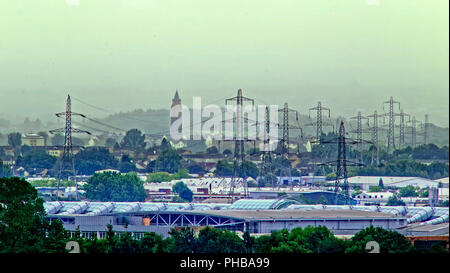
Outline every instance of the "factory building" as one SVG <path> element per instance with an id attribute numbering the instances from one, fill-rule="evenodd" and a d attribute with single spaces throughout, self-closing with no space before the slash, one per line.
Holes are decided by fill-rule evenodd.
<path id="1" fill-rule="evenodd" d="M 108 224 L 112 225 L 114 230 L 118 233 L 128 231 L 138 238 L 147 232 L 155 232 L 164 236 L 173 228 L 186 226 L 193 227 L 211 226 L 236 231 L 248 231 L 253 234 L 264 234 L 285 228 L 290 229 L 297 227 L 318 226 L 325 226 L 337 235 L 351 235 L 369 226 L 380 227 L 400 232 L 407 233 L 409 228 L 425 225 L 429 226 L 447 223 L 448 234 L 448 208 L 414 207 L 353 206 L 349 205 L 304 205 L 290 199 L 266 199 L 262 200 L 248 199 L 241 199 L 232 204 L 170 203 L 136 202 L 45 202 L 45 208 L 49 219 L 60 219 L 63 223 L 64 227 L 73 234 L 78 228 L 83 235 L 88 236 L 95 234 L 100 238 L 105 236 Z"/>
<path id="2" fill-rule="evenodd" d="M 356 176 L 348 178 L 348 183 L 351 188 L 359 187 L 361 189 L 365 191 L 369 190 L 371 186 L 378 186 L 381 179 L 385 187 L 393 187 L 400 188 L 405 187 L 410 185 L 415 187 L 426 188 L 433 188 L 431 187 L 438 188 L 439 186 L 439 181 L 432 180 L 424 178 L 418 177 L 409 177 L 387 176 Z"/>

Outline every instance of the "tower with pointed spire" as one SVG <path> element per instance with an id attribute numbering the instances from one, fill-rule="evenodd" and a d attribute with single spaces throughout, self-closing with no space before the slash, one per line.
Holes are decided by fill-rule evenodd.
<path id="1" fill-rule="evenodd" d="M 176 90 L 176 92 L 173 99 L 172 98 L 172 103 L 171 108 L 172 108 L 177 105 L 181 105 L 181 99 L 179 97 L 178 90 Z M 181 111 L 178 116 L 179 117 L 172 117 L 171 119 L 170 124 L 171 126 L 173 122 L 180 118 L 181 118 Z"/>

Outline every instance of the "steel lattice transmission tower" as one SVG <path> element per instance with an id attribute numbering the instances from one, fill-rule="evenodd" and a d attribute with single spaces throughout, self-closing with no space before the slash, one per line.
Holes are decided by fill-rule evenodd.
<path id="1" fill-rule="evenodd" d="M 410 121 L 410 115 L 405 113 L 403 109 L 401 109 L 399 114 L 397 115 L 400 117 L 399 134 L 399 146 L 401 147 L 405 145 L 405 127 L 406 129 L 405 123 Z M 408 121 L 405 120 L 405 117 L 408 117 Z"/>
<path id="2" fill-rule="evenodd" d="M 290 143 L 289 136 L 289 130 L 296 129 L 300 130 L 300 135 L 302 139 L 303 135 L 303 131 L 299 124 L 299 115 L 297 110 L 290 109 L 288 106 L 288 103 L 284 103 L 284 108 L 277 111 L 282 112 L 283 116 L 282 131 L 282 138 L 280 142 L 280 153 L 282 160 L 290 165 L 285 167 L 282 161 L 282 167 L 280 171 L 280 177 L 288 177 L 288 183 L 291 188 L 293 187 L 291 172 L 291 168 L 289 160 L 289 147 Z M 296 120 L 297 124 L 296 126 L 290 125 L 289 120 L 289 113 L 293 111 L 296 115 Z M 299 149 L 300 144 L 299 142 L 296 149 Z"/>
<path id="3" fill-rule="evenodd" d="M 424 130 L 423 133 L 424 140 L 424 144 L 427 144 L 429 140 L 428 137 L 429 139 L 429 132 L 430 134 L 429 129 L 430 128 L 429 117 L 427 113 L 425 116 Z"/>
<path id="4" fill-rule="evenodd" d="M 372 134 L 372 141 L 376 150 L 376 162 L 378 166 L 379 164 L 379 132 L 381 128 L 379 127 L 378 122 L 378 118 L 381 117 L 382 117 L 384 121 L 384 115 L 379 115 L 376 110 L 375 110 L 373 115 L 368 115 L 367 118 L 374 118 L 373 119 L 373 124 L 371 128 Z M 373 152 L 372 154 L 372 165 L 373 163 Z M 369 120 L 369 127 L 370 125 L 370 119 Z"/>
<path id="5" fill-rule="evenodd" d="M 85 115 L 77 113 L 71 111 L 71 99 L 69 94 L 66 101 L 66 112 L 55 113 L 57 117 L 65 117 L 65 126 L 66 127 L 48 131 L 52 134 L 57 133 L 64 133 L 64 146 L 63 153 L 60 166 L 58 184 L 58 191 L 59 191 L 61 176 L 64 178 L 68 178 L 70 174 L 76 176 L 74 165 L 74 161 L 72 139 L 72 133 L 85 133 L 91 135 L 90 132 L 72 127 L 72 116 L 78 116 L 85 117 Z M 78 190 L 77 193 L 78 196 Z"/>
<path id="6" fill-rule="evenodd" d="M 358 114 L 356 117 L 352 117 L 349 119 L 356 119 L 357 121 L 357 127 L 355 131 L 352 131 L 352 133 L 356 133 L 357 137 L 358 140 L 362 141 L 363 137 L 363 131 L 362 124 L 362 120 L 365 119 L 370 120 L 366 117 L 362 116 L 361 112 L 358 112 Z M 362 142 L 361 142 L 357 144 L 357 148 L 360 154 L 360 162 L 362 162 Z"/>
<path id="7" fill-rule="evenodd" d="M 335 186 L 336 200 L 338 195 L 337 195 L 339 187 L 339 180 L 343 178 L 343 185 L 342 189 L 345 195 L 349 196 L 348 176 L 347 169 L 346 154 L 346 150 L 345 131 L 344 122 L 342 121 L 339 129 L 338 144 L 338 156 L 337 160 L 336 179 Z"/>
<path id="8" fill-rule="evenodd" d="M 351 145 L 357 144 L 363 142 L 368 143 L 372 143 L 367 141 L 348 138 L 347 139 L 344 125 L 344 121 L 341 121 L 339 131 L 338 137 L 330 140 L 324 140 L 320 143 L 325 144 L 331 144 L 333 143 L 338 145 L 338 151 L 337 160 L 320 164 L 318 165 L 336 165 L 336 169 L 335 192 L 335 204 L 338 204 L 339 189 L 345 197 L 346 204 L 348 204 L 349 198 L 350 198 L 349 193 L 348 179 L 347 166 L 364 166 L 364 164 L 347 160 L 346 153 L 348 144 Z"/>
<path id="9" fill-rule="evenodd" d="M 389 153 L 394 150 L 395 150 L 395 137 L 394 133 L 395 123 L 395 119 L 394 104 L 398 104 L 399 110 L 400 108 L 400 102 L 396 101 L 394 101 L 392 96 L 391 96 L 389 101 L 385 101 L 383 104 L 383 109 L 384 111 L 384 106 L 387 102 L 389 105 L 389 113 L 385 114 L 389 117 L 388 140 L 388 153 Z"/>
<path id="10" fill-rule="evenodd" d="M 316 126 L 316 139 L 319 144 L 320 142 L 323 130 L 323 126 L 335 126 L 332 124 L 327 122 L 323 122 L 323 117 L 322 112 L 324 111 L 328 111 L 328 118 L 330 118 L 330 109 L 326 107 L 323 107 L 320 101 L 319 100 L 317 107 L 310 108 L 309 111 L 309 118 L 311 118 L 310 116 L 311 110 L 316 110 L 316 122 L 308 123 L 310 124 L 305 124 L 305 126 Z"/>
<path id="11" fill-rule="evenodd" d="M 406 127 L 411 129 L 411 144 L 412 148 L 415 148 L 417 144 L 417 125 L 422 123 L 420 121 L 416 120 L 415 116 L 411 117 L 413 118 L 407 122 L 412 124 L 410 125 L 412 126 Z"/>
<path id="12" fill-rule="evenodd" d="M 264 137 L 263 142 L 262 156 L 262 160 L 259 170 L 258 186 L 260 184 L 259 181 L 263 180 L 265 184 L 269 176 L 271 179 L 274 177 L 273 172 L 272 158 L 270 138 L 270 117 L 269 108 L 267 105 L 265 108 Z M 275 186 L 275 181 L 269 181 L 271 182 L 273 187 Z M 270 175 L 272 174 L 273 176 Z"/>
<path id="13" fill-rule="evenodd" d="M 233 175 L 230 184 L 230 189 L 229 193 L 231 197 L 231 201 L 233 201 L 234 191 L 236 184 L 238 184 L 240 179 L 242 178 L 242 182 L 244 189 L 244 196 L 248 196 L 248 190 L 245 178 L 240 175 L 245 176 L 244 169 L 244 163 L 245 155 L 244 146 L 245 142 L 244 133 L 243 102 L 248 101 L 252 103 L 252 107 L 254 107 L 254 100 L 243 96 L 242 93 L 242 89 L 238 89 L 237 96 L 225 100 L 225 104 L 228 105 L 229 102 L 236 101 L 236 132 L 234 138 L 234 154 L 233 171 Z"/>

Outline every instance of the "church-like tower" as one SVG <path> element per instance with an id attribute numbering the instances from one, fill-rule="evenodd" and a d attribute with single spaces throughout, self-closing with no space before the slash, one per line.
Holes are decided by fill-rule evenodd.
<path id="1" fill-rule="evenodd" d="M 177 105 L 181 105 L 181 99 L 179 97 L 178 91 L 177 89 L 174 97 L 172 100 L 172 103 L 171 108 L 172 108 Z M 171 126 L 173 122 L 180 118 L 181 118 L 181 111 L 178 116 L 179 117 L 172 117 L 171 120 L 170 124 Z"/>

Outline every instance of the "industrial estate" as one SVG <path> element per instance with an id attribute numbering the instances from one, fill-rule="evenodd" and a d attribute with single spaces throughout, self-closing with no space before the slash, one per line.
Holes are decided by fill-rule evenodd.
<path id="1" fill-rule="evenodd" d="M 156 46 L 167 35 L 165 31 L 151 34 L 151 42 L 146 40 L 147 29 L 137 38 L 133 36 L 142 26 L 160 28 L 159 23 L 140 23 L 127 30 L 128 23 L 149 17 L 145 1 L 119 1 L 126 15 L 116 31 L 127 31 L 116 43 L 105 40 L 98 43 L 102 49 L 90 57 L 79 56 L 83 66 L 89 66 L 88 59 L 104 51 L 110 52 L 104 65 L 119 51 L 133 62 L 116 65 L 120 74 L 107 74 L 107 80 L 97 80 L 97 66 L 81 77 L 77 73 L 85 68 L 78 67 L 62 72 L 76 79 L 77 84 L 66 87 L 64 81 L 58 82 L 59 94 L 40 95 L 59 75 L 32 84 L 37 95 L 24 95 L 23 101 L 55 100 L 59 107 L 44 109 L 50 118 L 43 122 L 37 111 L 26 109 L 20 119 L 0 112 L 0 253 L 354 253 L 449 253 L 449 128 L 440 127 L 441 116 L 427 96 L 442 97 L 433 93 L 422 95 L 424 109 L 410 103 L 415 94 L 390 91 L 404 84 L 411 90 L 433 89 L 425 81 L 420 88 L 396 80 L 415 76 L 387 76 L 373 80 L 372 90 L 385 88 L 377 101 L 369 99 L 370 108 L 357 106 L 355 96 L 363 96 L 368 83 L 360 84 L 359 74 L 348 76 L 349 87 L 360 88 L 361 94 L 353 94 L 336 101 L 324 89 L 338 93 L 347 87 L 346 83 L 335 90 L 336 80 L 320 74 L 315 84 L 301 82 L 313 74 L 296 71 L 289 97 L 278 86 L 272 91 L 280 101 L 267 104 L 268 97 L 251 81 L 226 82 L 234 76 L 220 69 L 221 87 L 207 93 L 214 99 L 201 101 L 206 91 L 195 97 L 195 87 L 184 87 L 195 77 L 170 71 L 171 61 L 189 71 L 192 63 L 176 61 L 176 54 L 161 58 L 163 65 L 146 71 L 148 63 L 158 63 L 157 53 L 146 59 L 146 53 L 160 47 L 170 52 L 170 43 Z M 302 40 L 301 44 L 313 48 L 321 45 L 312 66 L 328 61 L 352 63 L 342 70 L 358 71 L 385 57 L 375 57 L 363 65 L 360 54 L 382 54 L 365 48 L 370 40 L 352 48 L 350 42 L 335 47 L 333 43 L 341 40 L 339 30 L 331 42 Z M 150 93 L 157 103 L 165 99 L 164 104 L 127 112 L 108 106 L 118 92 L 109 90 L 115 84 L 122 96 L 134 93 Z M 67 29 L 77 29 L 75 36 L 83 37 L 85 30 L 103 32 L 86 36 L 83 46 L 105 31 L 101 28 L 81 27 L 85 22 L 74 17 L 97 5 L 67 0 L 70 6 Z M 258 39 L 243 55 L 256 56 L 257 65 L 271 72 L 289 68 L 261 65 L 284 50 L 285 46 L 260 53 L 252 47 L 279 39 L 277 34 L 261 43 Z M 320 10 L 328 14 L 319 18 L 342 16 L 335 8 L 343 8 L 335 1 L 335 6 L 315 6 L 308 10 L 308 16 Z M 169 74 L 170 91 L 156 86 L 148 92 L 145 85 L 158 78 L 158 73 Z M 197 72 L 202 85 L 208 85 L 208 71 L 224 65 L 212 59 Z M 93 100 L 79 91 L 88 86 L 106 90 L 101 100 Z M 221 19 L 210 14 L 194 32 Z M 0 100 L 11 102 L 7 85 L 1 85 Z M 51 67 L 59 61 L 56 49 L 43 67 Z M 325 66 L 320 68 L 345 79 L 339 68 Z M 140 74 L 155 77 L 143 84 L 134 82 Z M 202 45 L 200 51 L 211 59 L 215 50 Z M 351 60 L 331 58 L 354 50 Z M 309 31 L 314 39 L 321 39 L 323 29 Z M 145 63 L 145 68 L 134 68 L 136 57 Z M 287 74 L 273 78 L 274 87 L 281 82 Z M 302 62 L 309 53 L 295 49 Z M 250 78 L 263 85 L 262 77 L 248 74 Z M 217 42 L 221 57 L 227 47 Z M 16 82 L 15 92 L 27 88 Z M 69 53 L 71 64 L 79 53 Z M 362 0 L 355 10 L 368 7 Z M 271 25 L 254 33 L 271 31 Z M 110 80 L 123 75 L 123 79 L 106 84 Z M 18 5 L 11 13 L 24 12 Z M 289 59 L 296 66 L 309 66 Z M 405 63 L 400 70 L 416 65 Z M 377 38 L 381 44 L 394 42 Z M 417 59 L 429 57 L 434 49 Z M 437 71 L 440 67 L 434 63 L 430 67 Z M 14 62 L 11 71 L 22 64 Z M 312 91 L 307 89 L 315 85 L 321 87 Z M 83 79 L 88 73 L 93 82 Z M 172 24 L 164 18 L 161 25 Z M 89 12 L 87 22 L 95 17 Z M 242 37 L 254 35 L 251 30 Z M 422 69 L 420 74 L 433 74 Z M 241 59 L 239 54 L 229 59 Z M 136 74 L 125 74 L 134 69 Z"/>
<path id="2" fill-rule="evenodd" d="M 282 137 L 275 142 L 274 149 L 264 149 L 272 140 L 268 137 L 258 140 L 235 137 L 228 142 L 214 139 L 199 140 L 207 149 L 195 152 L 189 149 L 194 141 L 172 140 L 169 134 L 143 134 L 137 129 L 129 130 L 123 135 L 104 132 L 102 136 L 108 143 L 92 146 L 75 146 L 72 142 L 72 133 L 93 134 L 80 126 L 74 127 L 72 119 L 76 116 L 88 118 L 82 114 L 72 112 L 71 97 L 67 96 L 66 111 L 55 115 L 65 118 L 65 128 L 48 131 L 51 135 L 60 133 L 64 138 L 63 145 L 46 146 L 43 134 L 28 134 L 20 136 L 19 141 L 24 145 L 3 147 L 3 171 L 5 176 L 22 176 L 35 187 L 40 197 L 45 199 L 44 207 L 47 221 L 60 220 L 69 237 L 78 236 L 85 238 L 106 238 L 109 226 L 117 234 L 127 233 L 137 240 L 152 232 L 167 238 L 172 229 L 187 227 L 197 230 L 207 226 L 256 236 L 267 235 L 279 230 L 323 226 L 330 230 L 334 236 L 348 239 L 367 227 L 378 227 L 396 232 L 408 238 L 413 245 L 419 241 L 430 247 L 437 243 L 448 250 L 448 150 L 427 142 L 428 126 L 423 126 L 420 134 L 415 127 L 406 127 L 403 111 L 399 116 L 393 112 L 394 99 L 386 101 L 389 105 L 386 138 L 383 142 L 375 117 L 374 126 L 363 131 L 361 112 L 356 118 L 356 128 L 353 139 L 345 131 L 345 121 L 336 122 L 339 128 L 331 128 L 327 134 L 323 132 L 324 121 L 320 112 L 329 109 L 319 105 L 311 110 L 317 110 L 317 122 L 302 125 L 295 110 L 296 126 L 290 126 L 287 102 L 280 112 L 282 123 L 275 127 Z M 388 165 L 414 164 L 425 171 L 413 176 L 404 176 L 406 169 L 382 173 L 380 169 Z M 53 160 L 53 165 L 41 166 L 37 163 L 27 162 L 27 156 L 47 162 Z M 251 122 L 241 113 L 236 113 L 235 119 L 241 118 L 241 132 L 245 132 L 244 124 Z M 302 127 L 314 124 L 316 135 L 306 136 Z M 270 136 L 267 107 L 262 128 Z M 239 104 L 242 112 L 244 97 L 240 88 L 235 99 Z M 180 94 L 176 91 L 171 107 L 181 104 Z M 447 154 L 427 155 L 429 149 L 443 150 Z M 104 127 L 114 128 L 114 126 L 89 118 Z M 110 181 L 125 178 L 119 186 Z M 182 116 L 178 115 L 170 120 L 171 125 Z M 429 175 L 425 170 L 431 166 L 435 169 Z M 411 142 L 405 139 L 409 129 Z M 131 178 L 138 182 L 134 184 L 125 180 Z M 395 116 L 399 117 L 400 125 L 396 125 Z M 396 127 L 400 128 L 398 135 L 393 132 Z M 421 134 L 422 145 L 416 137 Z M 364 140 L 365 135 L 369 135 L 371 140 Z M 14 152 L 8 158 L 8 149 Z M 415 160 L 408 159 L 414 154 Z"/>

